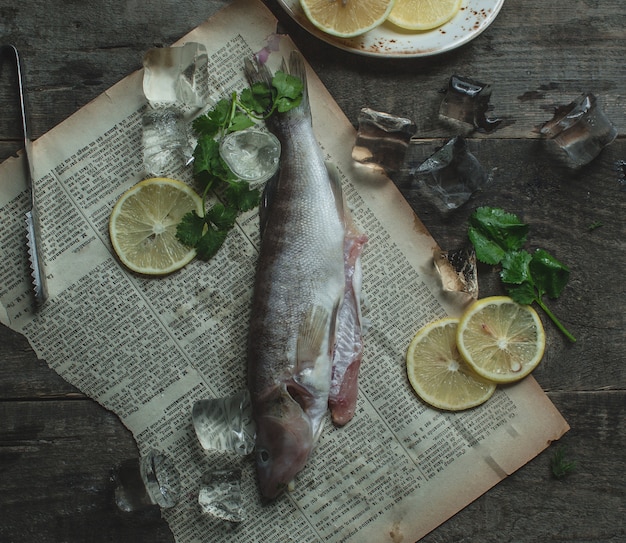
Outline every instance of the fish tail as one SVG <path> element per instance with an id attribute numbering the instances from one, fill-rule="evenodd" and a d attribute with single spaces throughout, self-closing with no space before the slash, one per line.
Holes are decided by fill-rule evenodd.
<path id="1" fill-rule="evenodd" d="M 289 58 L 289 71 L 283 70 L 293 76 L 299 78 L 303 85 L 302 99 L 299 105 L 292 110 L 294 115 L 305 117 L 311 119 L 311 114 L 308 90 L 306 69 L 303 57 L 298 51 L 292 51 Z"/>

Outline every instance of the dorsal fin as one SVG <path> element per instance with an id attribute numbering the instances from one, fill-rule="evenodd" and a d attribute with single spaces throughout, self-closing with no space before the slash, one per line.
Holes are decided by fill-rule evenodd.
<path id="1" fill-rule="evenodd" d="M 329 176 L 331 187 L 333 193 L 338 214 L 338 215 L 345 226 L 345 213 L 343 193 L 340 174 L 337 168 L 334 164 L 327 161 L 325 164 Z"/>

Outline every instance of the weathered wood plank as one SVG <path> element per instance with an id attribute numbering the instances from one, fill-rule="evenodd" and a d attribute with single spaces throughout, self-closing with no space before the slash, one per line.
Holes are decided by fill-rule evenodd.
<path id="1" fill-rule="evenodd" d="M 626 111 L 623 105 L 623 30 L 626 26 L 626 13 L 620 0 L 590 2 L 583 0 L 547 5 L 539 0 L 521 3 L 508 0 L 493 24 L 473 42 L 450 53 L 428 59 L 388 59 L 356 57 L 313 38 L 290 19 L 274 0 L 266 1 L 295 40 L 351 121 L 356 125 L 357 113 L 363 106 L 413 118 L 418 126 L 418 133 L 425 137 L 444 137 L 451 134 L 450 128 L 438 119 L 437 112 L 448 78 L 456 72 L 492 84 L 493 114 L 509 119 L 512 123 L 498 132 L 498 137 L 523 138 L 531 136 L 535 127 L 551 117 L 554 104 L 567 103 L 584 91 L 596 92 L 606 112 L 622 130 L 626 127 Z M 3 41 L 16 43 L 22 53 L 31 102 L 33 134 L 39 135 L 53 127 L 141 65 L 142 55 L 148 47 L 167 45 L 184 35 L 227 2 L 217 0 L 200 2 L 164 0 L 157 9 L 151 4 L 132 2 L 123 5 L 111 0 L 85 4 L 78 10 L 72 2 L 29 0 L 1 10 Z M 16 138 L 14 125 L 7 122 L 0 117 L 0 141 L 9 134 Z M 5 104 L 5 94 L 0 89 L 0 103 Z"/>
<path id="2" fill-rule="evenodd" d="M 3 521 L 0 527 L 0 540 L 13 542 L 152 541 L 173 541 L 165 523 L 156 512 L 128 515 L 118 512 L 113 502 L 112 470 L 124 459 L 137 456 L 131 435 L 121 429 L 115 417 L 92 402 L 79 401 L 0 402 L 0 457 L 2 469 L 2 499 Z M 567 392 L 550 393 L 551 399 L 574 426 L 557 446 L 565 446 L 568 458 L 576 462 L 575 472 L 557 481 L 550 472 L 550 460 L 556 449 L 549 449 L 423 539 L 424 543 L 447 541 L 480 541 L 484 543 L 507 541 L 530 543 L 553 540 L 616 543 L 626 536 L 623 523 L 625 491 L 622 476 L 625 465 L 623 451 L 626 446 L 626 397 L 624 391 L 579 393 Z"/>
<path id="3" fill-rule="evenodd" d="M 0 401 L 0 459 L 2 487 L 2 509 L 3 519 L 0 525 L 0 540 L 13 542 L 106 541 L 174 541 L 170 532 L 157 509 L 129 515 L 118 510 L 113 500 L 115 466 L 127 458 L 136 458 L 138 453 L 131 435 L 122 428 L 117 418 L 89 400 L 63 401 Z"/>
<path id="4" fill-rule="evenodd" d="M 619 543 L 626 537 L 624 521 L 626 491 L 623 484 L 623 471 L 626 466 L 623 451 L 626 439 L 625 412 L 626 407 L 624 391 L 609 393 L 578 393 L 562 392 L 550 394 L 551 399 L 572 424 L 572 428 L 566 436 L 517 472 L 506 479 L 421 541 L 423 543 L 436 543 L 451 541 L 494 543 L 513 540 L 517 543 L 535 543 L 541 541 L 552 541 L 596 543 Z M 556 447 L 563 447 L 567 458 L 576 463 L 575 470 L 560 481 L 552 476 L 550 465 Z"/>
<path id="5" fill-rule="evenodd" d="M 517 542 L 555 541 L 624 542 L 625 398 L 623 283 L 624 255 L 624 180 L 618 164 L 625 159 L 626 108 L 623 94 L 626 16 L 622 0 L 555 2 L 507 0 L 494 24 L 468 46 L 431 59 L 361 58 L 338 50 L 308 35 L 286 16 L 275 0 L 266 0 L 355 127 L 362 106 L 413 118 L 426 154 L 456 132 L 437 117 L 447 78 L 456 73 L 491 83 L 493 115 L 507 119 L 506 126 L 490 134 L 474 134 L 468 144 L 477 157 L 493 174 L 493 183 L 462 210 L 445 220 L 417 196 L 412 187 L 398 179 L 401 189 L 431 233 L 445 249 L 464 242 L 466 218 L 476 205 L 497 205 L 519 214 L 531 227 L 531 247 L 544 247 L 572 268 L 571 280 L 561 299 L 549 304 L 579 338 L 572 346 L 546 321 L 549 349 L 535 376 L 573 428 L 561 441 L 578 465 L 576 472 L 562 481 L 553 480 L 549 471 L 551 448 L 423 539 L 427 543 L 444 541 Z M 1 541 L 174 541 L 160 515 L 123 516 L 112 503 L 112 470 L 121 460 L 138 455 L 131 436 L 114 415 L 87 399 L 37 359 L 24 338 L 0 326 L 0 508 L 3 513 L 0 534 Z M 150 47 L 170 44 L 202 22 L 228 0 L 163 0 L 158 3 L 132 1 L 68 2 L 60 0 L 27 0 L 0 6 L 0 36 L 19 47 L 24 62 L 34 137 L 46 132 L 141 65 L 142 54 Z M 583 91 L 592 91 L 620 131 L 620 137 L 592 165 L 574 172 L 551 160 L 534 128 L 551 117 L 555 105 L 569 102 Z M 5 84 L 0 80 L 0 161 L 17 151 L 21 137 L 14 98 Z M 496 271 L 481 266 L 481 295 L 502 293 Z"/>

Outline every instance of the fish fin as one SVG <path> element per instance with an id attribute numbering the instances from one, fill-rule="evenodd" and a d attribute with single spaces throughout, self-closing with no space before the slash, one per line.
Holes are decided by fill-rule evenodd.
<path id="1" fill-rule="evenodd" d="M 267 66 L 249 58 L 244 58 L 244 71 L 249 83 L 251 86 L 257 83 L 266 83 L 271 89 L 273 75 Z"/>
<path id="2" fill-rule="evenodd" d="M 298 78 L 299 78 L 303 85 L 302 95 L 302 99 L 299 105 L 292 110 L 294 115 L 300 115 L 303 117 L 308 117 L 311 121 L 311 114 L 308 90 L 306 68 L 303 57 L 299 52 L 295 50 L 291 52 L 289 59 L 289 74 Z"/>
<path id="3" fill-rule="evenodd" d="M 261 63 L 256 59 L 244 58 L 244 73 L 251 87 L 258 83 L 261 83 L 265 85 L 270 89 L 272 89 L 272 83 L 273 75 L 270 69 L 266 65 Z M 264 111 L 265 116 L 269 113 L 269 108 Z"/>
<path id="4" fill-rule="evenodd" d="M 338 169 L 335 164 L 326 161 L 325 164 L 329 177 L 332 190 L 338 214 L 342 222 L 345 224 L 345 208 L 340 174 Z"/>
<path id="5" fill-rule="evenodd" d="M 329 316 L 328 312 L 325 308 L 318 306 L 312 306 L 306 313 L 303 320 L 300 325 L 298 335 L 296 347 L 296 352 L 297 366 L 299 371 L 313 363 L 320 355 L 324 339 L 328 331 L 328 322 Z"/>

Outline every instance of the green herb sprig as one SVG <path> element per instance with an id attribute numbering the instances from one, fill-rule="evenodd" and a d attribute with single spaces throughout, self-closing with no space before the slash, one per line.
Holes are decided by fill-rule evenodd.
<path id="1" fill-rule="evenodd" d="M 575 338 L 562 324 L 546 305 L 543 299 L 545 295 L 552 299 L 558 298 L 569 280 L 569 269 L 546 251 L 539 248 L 532 254 L 523 249 L 528 233 L 529 226 L 521 222 L 518 217 L 499 208 L 481 207 L 472 214 L 469 220 L 468 236 L 476 251 L 476 256 L 479 261 L 492 265 L 501 265 L 500 277 L 511 298 L 522 305 L 536 303 L 570 341 L 575 342 Z"/>
<path id="2" fill-rule="evenodd" d="M 568 459 L 567 456 L 567 449 L 563 446 L 558 446 L 555 450 L 550 460 L 550 465 L 553 476 L 558 479 L 561 479 L 573 472 L 576 468 L 576 462 Z"/>
<path id="3" fill-rule="evenodd" d="M 196 182 L 201 186 L 203 204 L 202 217 L 193 211 L 184 215 L 177 227 L 177 239 L 185 245 L 196 248 L 198 258 L 208 261 L 219 251 L 240 212 L 247 211 L 257 206 L 260 200 L 259 189 L 251 189 L 248 182 L 240 179 L 232 172 L 219 154 L 219 141 L 229 133 L 245 129 L 266 120 L 277 112 L 284 113 L 296 107 L 301 103 L 303 95 L 303 82 L 297 77 L 278 71 L 274 76 L 270 85 L 258 82 L 238 93 L 234 91 L 229 98 L 220 100 L 213 109 L 193 121 L 192 126 L 198 138 L 194 152 L 193 175 Z M 209 191 L 213 191 L 218 200 L 209 210 L 205 208 Z"/>

